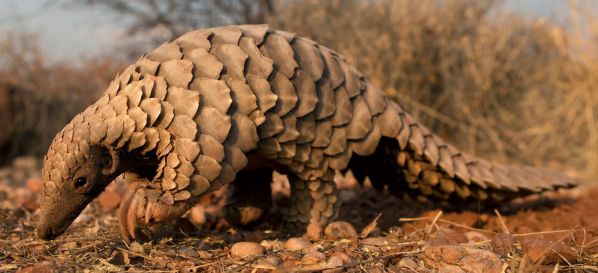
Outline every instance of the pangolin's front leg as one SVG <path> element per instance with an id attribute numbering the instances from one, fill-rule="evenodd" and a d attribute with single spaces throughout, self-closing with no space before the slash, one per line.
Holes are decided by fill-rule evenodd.
<path id="1" fill-rule="evenodd" d="M 135 230 L 139 223 L 146 225 L 150 225 L 154 223 L 161 223 L 171 221 L 181 217 L 194 205 L 190 200 L 177 201 L 169 205 L 159 199 L 163 193 L 160 189 L 155 188 L 151 183 L 143 182 L 133 182 L 129 187 L 120 205 L 118 218 L 119 222 L 119 229 L 125 241 L 130 242 L 136 239 Z"/>
<path id="2" fill-rule="evenodd" d="M 124 178 L 127 183 L 128 189 L 123 198 L 120 205 L 118 215 L 120 233 L 127 242 L 132 242 L 136 237 L 135 229 L 141 225 L 150 225 L 156 223 L 162 223 L 174 220 L 184 215 L 193 205 L 195 199 L 189 198 L 177 198 L 182 200 L 171 200 L 175 197 L 168 198 L 163 189 L 167 187 L 171 187 L 168 182 L 160 181 L 168 177 L 153 179 L 159 176 L 157 170 L 163 170 L 159 173 L 164 174 L 164 168 L 168 162 L 168 156 L 163 161 L 166 163 L 158 166 L 148 165 L 141 165 L 129 170 L 125 173 Z M 170 158 L 170 166 L 175 167 L 182 167 L 181 160 L 186 160 L 174 153 Z M 184 168 L 173 169 L 174 173 L 168 176 L 183 177 Z M 168 186 L 161 186 L 164 184 Z"/>

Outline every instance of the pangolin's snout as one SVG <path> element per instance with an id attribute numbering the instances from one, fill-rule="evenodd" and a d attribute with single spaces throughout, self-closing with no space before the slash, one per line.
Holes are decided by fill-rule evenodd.
<path id="1" fill-rule="evenodd" d="M 37 237 L 41 240 L 51 240 L 63 234 L 73 221 L 79 213 L 79 211 L 72 213 L 67 214 L 63 212 L 64 213 L 57 213 L 55 208 L 50 208 L 50 209 L 42 207 L 37 229 Z"/>
<path id="2" fill-rule="evenodd" d="M 59 236 L 60 234 L 55 232 L 55 231 L 52 227 L 48 226 L 43 226 L 45 227 L 40 226 L 37 230 L 37 235 L 39 239 L 44 240 L 52 240 Z"/>

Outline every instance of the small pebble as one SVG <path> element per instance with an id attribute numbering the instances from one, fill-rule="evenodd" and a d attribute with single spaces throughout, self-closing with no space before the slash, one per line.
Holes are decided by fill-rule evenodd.
<path id="1" fill-rule="evenodd" d="M 176 254 L 182 255 L 193 258 L 199 257 L 199 253 L 192 247 L 188 246 L 185 246 L 175 249 Z"/>
<path id="2" fill-rule="evenodd" d="M 404 230 L 400 227 L 398 227 L 394 226 L 396 227 L 391 227 L 389 230 L 389 234 L 399 237 L 399 236 L 403 236 L 405 234 Z"/>
<path id="3" fill-rule="evenodd" d="M 285 243 L 284 248 L 288 250 L 299 250 L 303 249 L 303 247 L 311 243 L 299 238 L 291 238 Z"/>
<path id="4" fill-rule="evenodd" d="M 253 242 L 239 242 L 235 244 L 234 244 L 231 249 L 231 253 L 233 258 L 242 258 L 254 256 L 261 255 L 265 252 L 265 250 L 260 244 Z"/>
<path id="5" fill-rule="evenodd" d="M 430 247 L 420 254 L 418 258 L 428 266 L 437 269 L 452 265 L 461 267 L 461 269 L 465 269 L 469 272 L 500 273 L 502 270 L 504 262 L 500 258 L 498 255 L 490 251 L 472 247 L 460 245 L 442 245 L 440 246 Z"/>
<path id="6" fill-rule="evenodd" d="M 361 240 L 362 248 L 362 249 L 366 249 L 370 251 L 374 252 L 382 250 L 388 250 L 392 248 L 388 245 L 392 243 L 387 240 L 387 239 L 380 237 L 373 237 L 371 238 L 366 238 Z"/>
<path id="7" fill-rule="evenodd" d="M 458 266 L 454 265 L 448 265 L 450 266 L 441 267 L 438 272 L 439 273 L 464 273 L 467 271 L 465 271 Z"/>
<path id="8" fill-rule="evenodd" d="M 418 269 L 418 266 L 416 262 L 412 259 L 408 257 L 403 257 L 398 263 L 398 267 L 404 267 L 409 268 L 414 270 Z"/>
<path id="9" fill-rule="evenodd" d="M 343 266 L 343 260 L 338 257 L 331 257 L 327 262 L 326 267 L 328 270 L 323 271 L 326 273 L 338 273 L 343 272 L 344 268 L 336 268 L 342 266 Z"/>
<path id="10" fill-rule="evenodd" d="M 336 257 L 340 258 L 343 262 L 344 265 L 351 264 L 355 262 L 355 260 L 350 256 L 340 251 L 336 251 L 330 256 L 332 257 Z"/>
<path id="11" fill-rule="evenodd" d="M 43 183 L 42 184 L 42 180 L 38 178 L 31 178 L 27 181 L 26 186 L 27 188 L 34 192 L 39 193 L 41 192 Z"/>
<path id="12" fill-rule="evenodd" d="M 534 262 L 539 262 L 542 264 L 551 264 L 558 263 L 562 264 L 571 263 L 575 262 L 578 258 L 578 254 L 569 247 L 562 243 L 543 239 L 526 239 L 522 244 L 522 248 L 524 255 L 528 255 L 529 259 Z M 563 258 L 568 261 L 566 263 Z"/>
<path id="13" fill-rule="evenodd" d="M 469 231 L 464 234 L 467 239 L 472 240 L 476 242 L 488 241 L 489 239 L 488 237 L 481 233 L 476 231 Z"/>
<path id="14" fill-rule="evenodd" d="M 306 253 L 315 252 L 319 251 L 319 247 L 313 244 L 307 244 L 301 249 L 302 251 L 302 253 Z"/>
<path id="15" fill-rule="evenodd" d="M 277 266 L 279 265 L 281 261 L 275 257 L 266 257 L 268 258 L 259 259 L 257 263 L 260 264 L 266 265 Z"/>
<path id="16" fill-rule="evenodd" d="M 515 250 L 514 243 L 516 243 L 516 239 L 513 235 L 501 233 L 494 236 L 490 243 L 491 247 L 492 250 L 496 253 L 500 255 L 505 256 Z"/>
<path id="17" fill-rule="evenodd" d="M 318 260 L 324 260 L 326 259 L 326 255 L 324 253 L 317 251 L 313 251 L 304 255 L 303 259 L 308 258 L 314 258 Z"/>
<path id="18" fill-rule="evenodd" d="M 422 246 L 422 250 L 424 250 L 428 249 L 432 247 L 444 245 L 451 245 L 449 241 L 445 237 L 441 236 L 437 236 L 430 239 Z"/>
<path id="19" fill-rule="evenodd" d="M 20 202 L 21 206 L 22 206 L 29 211 L 32 212 L 36 210 L 40 207 L 40 204 L 36 201 L 34 199 L 28 198 L 26 199 L 25 199 Z"/>
<path id="20" fill-rule="evenodd" d="M 464 244 L 468 242 L 470 240 L 464 234 L 456 232 L 451 232 L 453 233 L 448 233 L 444 235 L 451 244 Z M 452 241 L 456 242 L 454 243 L 450 242 Z"/>

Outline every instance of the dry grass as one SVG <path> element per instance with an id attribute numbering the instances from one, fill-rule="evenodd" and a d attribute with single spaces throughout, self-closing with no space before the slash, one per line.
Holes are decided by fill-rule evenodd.
<path id="1" fill-rule="evenodd" d="M 290 234 L 276 226 L 268 231 L 263 227 L 256 231 L 244 231 L 232 229 L 226 224 L 215 230 L 197 229 L 187 217 L 162 228 L 154 242 L 126 244 L 118 233 L 116 211 L 106 211 L 96 202 L 92 203 L 75 222 L 66 234 L 50 242 L 39 241 L 35 237 L 36 211 L 27 210 L 19 205 L 19 195 L 0 187 L 0 194 L 4 192 L 8 197 L 3 203 L 4 207 L 0 212 L 0 271 L 14 271 L 38 265 L 44 265 L 58 272 L 240 272 L 319 272 L 326 267 L 326 260 L 340 252 L 350 256 L 353 260 L 343 266 L 347 272 L 438 272 L 424 261 L 426 244 L 436 237 L 455 238 L 455 234 L 478 237 L 462 244 L 481 250 L 492 251 L 491 238 L 498 233 L 504 232 L 500 226 L 493 228 L 477 228 L 470 224 L 475 222 L 475 214 L 433 211 L 414 218 L 394 218 L 391 222 L 370 224 L 368 234 L 346 238 L 329 235 L 322 239 L 310 240 L 326 258 L 311 258 L 303 251 L 287 250 L 274 242 L 283 242 L 298 234 Z M 579 226 L 569 229 L 560 229 L 553 217 L 542 223 L 547 231 L 521 232 L 510 232 L 518 240 L 508 254 L 498 256 L 506 272 L 534 272 L 545 265 L 532 262 L 522 249 L 522 242 L 527 238 L 543 238 L 564 242 L 578 255 L 578 259 L 555 265 L 548 265 L 543 269 L 558 272 L 598 272 L 596 245 L 596 230 L 585 230 Z M 256 241 L 267 249 L 263 255 L 245 259 L 232 257 L 231 249 L 235 242 Z M 517 219 L 528 217 L 523 213 L 498 217 L 489 212 L 476 216 L 486 218 L 485 223 L 500 222 L 508 231 L 517 228 Z M 365 199 L 374 197 L 387 203 L 401 202 L 388 195 L 358 188 L 341 186 L 343 193 L 351 192 Z M 588 215 L 596 212 L 589 206 L 598 194 L 594 191 L 577 197 L 584 203 L 572 205 L 571 209 L 588 208 Z M 343 204 L 344 220 L 350 221 L 347 211 L 353 210 L 363 217 L 369 214 L 358 210 L 364 205 L 357 202 Z M 413 269 L 402 267 L 401 259 L 411 259 L 417 264 Z M 215 226 L 222 221 L 220 214 L 203 224 Z M 384 245 L 363 239 L 367 237 L 385 240 Z M 366 224 L 374 220 L 370 217 L 368 221 L 353 225 L 359 230 Z M 391 214 L 395 207 L 378 211 Z M 217 192 L 218 198 L 224 198 L 227 192 Z M 289 196 L 284 194 L 279 197 L 288 201 Z M 559 214 L 558 210 L 554 209 L 547 213 Z M 547 217 L 538 213 L 537 218 Z M 414 208 L 412 201 L 407 207 Z M 595 222 L 587 227 L 596 227 Z"/>
<path id="2" fill-rule="evenodd" d="M 438 134 L 467 152 L 497 161 L 550 166 L 586 180 L 592 180 L 598 173 L 598 136 L 596 107 L 598 102 L 594 95 L 598 86 L 598 9 L 589 1 L 570 1 L 570 21 L 557 23 L 547 18 L 527 18 L 510 13 L 503 8 L 500 1 L 448 0 L 388 1 L 376 0 L 294 0 L 272 2 L 272 10 L 258 17 L 277 28 L 289 30 L 311 38 L 345 55 L 374 82 L 385 89 L 388 95 L 399 102 L 408 111 Z M 3 129 L 0 141 L 4 162 L 18 154 L 42 155 L 55 132 L 75 114 L 89 104 L 105 87 L 114 74 L 118 63 L 106 57 L 95 60 L 77 60 L 78 66 L 68 63 L 48 65 L 34 38 L 23 39 L 7 36 L 0 39 L 0 105 Z M 219 24 L 218 20 L 188 21 L 170 15 L 168 23 L 175 29 L 187 29 L 198 24 Z M 243 10 L 230 10 L 236 18 L 244 14 Z M 232 0 L 221 5 L 230 7 Z M 123 12 L 120 16 L 133 16 Z"/>
<path id="3" fill-rule="evenodd" d="M 365 74 L 418 119 L 444 138 L 470 153 L 498 161 L 550 166 L 587 180 L 593 180 L 598 174 L 597 100 L 594 95 L 598 90 L 598 18 L 598 8 L 590 1 L 571 1 L 569 22 L 558 23 L 546 18 L 524 18 L 507 12 L 498 1 L 436 0 L 377 1 L 373 0 L 292 0 L 275 2 L 273 9 L 264 19 L 276 28 L 289 30 L 311 38 L 345 55 Z M 77 226 L 59 240 L 46 244 L 34 240 L 35 213 L 26 211 L 13 201 L 5 201 L 0 212 L 0 271 L 24 267 L 42 261 L 56 264 L 60 270 L 120 270 L 131 265 L 113 260 L 118 255 L 143 262 L 143 269 L 174 271 L 181 267 L 190 267 L 199 270 L 227 270 L 250 271 L 255 269 L 255 263 L 230 259 L 228 249 L 234 241 L 247 240 L 245 232 L 235 237 L 228 233 L 204 231 L 193 234 L 169 233 L 175 237 L 157 244 L 132 246 L 122 242 L 116 232 L 114 212 L 101 211 L 95 202 L 88 213 L 94 221 Z M 0 165 L 21 154 L 43 155 L 55 133 L 77 113 L 95 100 L 122 66 L 108 57 L 56 64 L 47 63 L 35 37 L 8 35 L 0 37 Z M 435 221 L 433 216 L 418 220 L 431 223 L 426 227 L 417 227 L 397 240 L 391 251 L 372 253 L 363 251 L 358 239 L 318 242 L 326 253 L 340 249 L 358 258 L 353 271 L 396 263 L 397 255 L 415 257 L 427 237 L 434 237 L 440 225 L 463 228 L 462 224 L 444 219 L 446 214 Z M 587 254 L 583 244 L 572 247 L 581 257 L 575 264 L 559 267 L 567 271 L 597 270 L 596 254 Z M 518 247 L 515 256 L 502 257 L 523 273 L 533 271 L 537 266 L 526 262 Z M 502 222 L 493 232 L 514 228 L 512 223 Z M 595 214 L 576 218 L 576 224 L 595 218 Z M 264 233 L 266 239 L 280 238 L 282 233 Z M 192 254 L 206 257 L 188 257 L 178 252 L 190 249 Z M 280 257 L 285 251 L 270 250 L 267 255 Z M 594 195 L 584 199 L 593 207 Z M 412 223 L 398 223 L 395 218 L 394 224 L 410 227 Z M 488 241 L 476 245 L 487 249 Z M 380 212 L 373 207 L 369 213 L 376 215 Z M 369 203 L 359 208 L 371 208 Z"/>
<path id="4" fill-rule="evenodd" d="M 116 74 L 124 66 L 118 61 L 107 59 L 81 59 L 66 63 L 47 63 L 45 54 L 39 44 L 36 35 L 15 35 L 8 33 L 0 38 L 0 165 L 10 163 L 13 157 L 25 154 L 41 156 L 45 154 L 56 133 L 76 115 L 96 100 Z"/>
<path id="5" fill-rule="evenodd" d="M 597 86 L 598 26 L 596 6 L 588 1 L 571 5 L 571 22 L 559 24 L 545 18 L 524 18 L 508 12 L 502 8 L 499 1 L 435 0 L 411 1 L 330 1 L 304 0 L 291 2 L 278 7 L 282 12 L 273 17 L 271 24 L 311 38 L 346 55 L 368 78 L 385 89 L 387 93 L 432 130 L 469 153 L 489 158 L 496 161 L 550 166 L 590 180 L 597 175 L 598 141 L 596 134 L 597 101 L 593 95 Z"/>

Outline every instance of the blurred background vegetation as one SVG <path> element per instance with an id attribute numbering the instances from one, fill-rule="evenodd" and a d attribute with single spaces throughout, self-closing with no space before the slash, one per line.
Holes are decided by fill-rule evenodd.
<path id="1" fill-rule="evenodd" d="M 147 51 L 192 29 L 232 24 L 267 23 L 274 28 L 287 30 L 312 39 L 343 54 L 368 77 L 409 112 L 439 135 L 469 153 L 496 161 L 538 166 L 546 165 L 591 182 L 598 173 L 598 26 L 598 9 L 592 1 L 571 1 L 566 4 L 567 20 L 519 15 L 505 8 L 503 1 L 485 0 L 253 0 L 69 0 L 69 9 L 103 9 L 121 19 L 127 30 L 116 46 L 104 54 L 81 57 L 71 61 L 51 62 L 37 36 L 0 32 L 0 165 L 10 163 L 14 157 L 21 155 L 43 156 L 55 134 L 75 115 L 98 98 L 118 71 Z"/>

